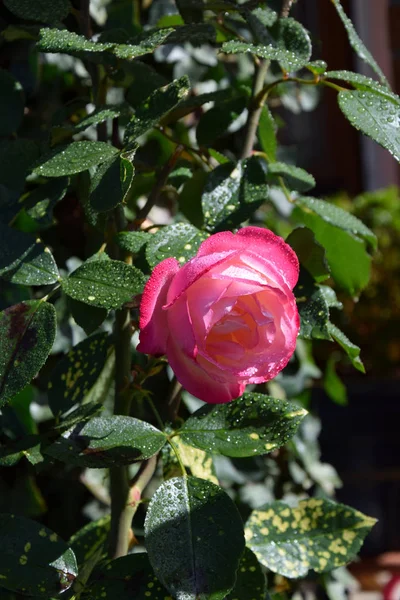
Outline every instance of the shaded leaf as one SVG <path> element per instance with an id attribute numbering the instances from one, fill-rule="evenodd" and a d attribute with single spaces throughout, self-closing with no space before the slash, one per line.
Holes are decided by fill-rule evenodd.
<path id="1" fill-rule="evenodd" d="M 25 387 L 38 372 L 45 362 L 51 350 L 54 341 L 56 330 L 56 314 L 53 306 L 45 302 L 32 300 L 23 302 L 6 309 L 0 313 L 0 405 L 12 397 Z"/>
<path id="2" fill-rule="evenodd" d="M 294 291 L 299 312 L 301 326 L 299 336 L 304 339 L 325 339 L 330 340 L 331 338 L 328 327 L 329 319 L 329 308 L 321 288 L 315 284 L 311 276 L 306 272 L 302 270 L 300 273 L 300 277 Z"/>
<path id="3" fill-rule="evenodd" d="M 332 337 L 345 351 L 347 355 L 350 359 L 352 364 L 355 368 L 365 374 L 365 369 L 363 364 L 360 358 L 360 348 L 351 342 L 344 333 L 333 324 L 329 322 L 328 327 L 329 332 Z"/>
<path id="4" fill-rule="evenodd" d="M 25 100 L 23 90 L 21 85 L 11 74 L 0 68 L 0 87 L 1 91 L 0 100 L 0 136 L 7 136 L 16 132 L 23 119 Z"/>
<path id="5" fill-rule="evenodd" d="M 202 208 L 202 195 L 205 184 L 207 180 L 207 172 L 201 169 L 197 169 L 193 174 L 191 178 L 186 181 L 178 198 L 179 209 L 186 218 L 196 227 L 202 228 L 204 223 L 204 218 Z"/>
<path id="6" fill-rule="evenodd" d="M 236 121 L 246 107 L 246 99 L 243 95 L 242 97 L 231 99 L 225 102 L 220 103 L 216 103 L 214 107 L 210 109 L 201 116 L 196 129 L 196 136 L 199 146 L 209 146 L 220 137 L 228 132 L 229 127 Z"/>
<path id="7" fill-rule="evenodd" d="M 235 586 L 231 592 L 226 596 L 227 600 L 249 600 L 249 595 L 251 595 L 252 600 L 267 600 L 266 579 L 259 562 L 256 556 L 250 549 L 246 547 L 241 558 L 237 575 Z"/>
<path id="8" fill-rule="evenodd" d="M 72 298 L 68 297 L 67 302 L 73 318 L 76 323 L 84 330 L 87 335 L 89 335 L 99 328 L 106 318 L 108 314 L 108 310 L 104 308 L 95 307 L 79 301 Z"/>
<path id="9" fill-rule="evenodd" d="M 51 0 L 51 3 L 47 0 L 36 0 L 33 2 L 30 0 L 4 0 L 5 6 L 15 15 L 23 19 L 48 23 L 56 23 L 63 20 L 67 16 L 70 11 L 71 7 L 69 0 Z"/>
<path id="10" fill-rule="evenodd" d="M 365 61 L 378 75 L 382 83 L 389 87 L 387 80 L 383 72 L 358 35 L 351 21 L 344 11 L 342 6 L 339 0 L 332 0 L 332 1 L 347 32 L 350 44 L 359 57 Z"/>
<path id="11" fill-rule="evenodd" d="M 91 181 L 90 194 L 90 203 L 93 209 L 99 212 L 105 212 L 111 210 L 124 201 L 131 185 L 134 174 L 134 167 L 132 163 L 135 152 L 129 152 L 129 159 L 123 155 L 113 156 L 98 167 Z"/>
<path id="12" fill-rule="evenodd" d="M 252 549 L 260 562 L 270 570 L 289 578 L 304 577 L 310 569 L 319 572 L 325 572 L 346 564 L 355 557 L 360 548 L 365 537 L 375 523 L 377 521 L 347 506 L 325 499 L 310 498 L 302 501 L 294 508 L 278 501 L 253 511 L 246 525 L 246 536 L 247 546 Z"/>
<path id="13" fill-rule="evenodd" d="M 58 202 L 63 199 L 67 192 L 70 180 L 66 177 L 61 177 L 49 181 L 39 186 L 34 190 L 22 198 L 21 206 L 31 218 L 35 220 L 43 227 L 51 225 L 53 221 L 53 209 Z"/>
<path id="14" fill-rule="evenodd" d="M 235 584 L 235 573 L 244 547 L 243 528 L 240 516 L 232 500 L 221 488 L 207 481 L 193 477 L 184 478 L 180 477 L 171 479 L 163 483 L 153 496 L 148 509 L 145 522 L 145 537 L 149 558 L 157 577 L 177 600 L 190 600 L 211 598 L 215 600 L 222 600 Z"/>
<path id="15" fill-rule="evenodd" d="M 329 267 L 326 260 L 325 249 L 316 240 L 312 231 L 305 227 L 294 229 L 286 239 L 286 243 L 292 247 L 296 254 L 301 265 L 304 266 L 317 282 L 323 281 L 329 277 L 330 273 Z"/>
<path id="16" fill-rule="evenodd" d="M 61 146 L 57 146 L 38 160 L 35 165 L 33 172 L 39 175 L 50 177 L 57 177 L 79 173 L 106 161 L 118 152 L 116 148 L 104 142 L 80 141 Z"/>
<path id="17" fill-rule="evenodd" d="M 185 42 L 189 42 L 194 46 L 210 43 L 214 43 L 216 39 L 216 34 L 214 26 L 210 23 L 197 23 L 195 24 L 191 24 L 178 26 L 168 37 L 168 44 L 181 44 Z"/>
<path id="18" fill-rule="evenodd" d="M 150 600 L 165 600 L 167 593 L 165 589 L 155 576 L 148 557 L 147 553 L 135 553 L 111 561 L 102 566 L 94 572 L 81 597 L 84 600 L 125 600 Z"/>
<path id="19" fill-rule="evenodd" d="M 313 176 L 303 169 L 289 164 L 278 162 L 268 164 L 268 175 L 281 176 L 289 189 L 304 192 L 309 190 L 315 187 L 315 180 Z"/>
<path id="20" fill-rule="evenodd" d="M 343 91 L 339 92 L 338 99 L 339 105 L 343 113 L 351 123 L 355 127 L 363 133 L 371 138 L 390 152 L 399 163 L 400 161 L 400 98 L 396 101 L 391 99 L 387 99 L 372 92 L 371 91 Z"/>
<path id="21" fill-rule="evenodd" d="M 2 241 L 0 249 L 0 276 L 4 276 L 13 283 L 27 285 L 45 285 L 54 283 L 58 281 L 59 275 L 56 263 L 50 251 L 40 242 L 36 241 L 33 236 L 12 228 L 3 226 L 0 222 L 0 237 Z"/>
<path id="22" fill-rule="evenodd" d="M 120 308 L 125 303 L 130 301 L 133 296 L 142 292 L 144 285 L 144 276 L 139 270 L 120 261 L 112 260 L 97 260 L 86 262 L 77 269 L 66 279 L 62 283 L 63 289 L 66 294 L 74 299 L 99 308 L 104 308 L 108 310 Z"/>
<path id="23" fill-rule="evenodd" d="M 44 451 L 54 458 L 75 466 L 98 468 L 129 464 L 135 461 L 141 461 L 151 457 L 159 451 L 166 442 L 166 435 L 150 424 L 128 416 L 101 416 L 92 419 L 83 425 L 80 423 L 66 432 Z"/>
<path id="24" fill-rule="evenodd" d="M 199 230 L 195 227 L 189 224 L 183 223 L 176 223 L 162 228 L 153 235 L 151 237 L 146 246 L 146 257 L 149 263 L 152 268 L 167 257 L 175 257 L 180 263 L 184 263 L 195 255 L 200 245 L 208 236 L 208 234 Z"/>
<path id="25" fill-rule="evenodd" d="M 86 525 L 70 538 L 69 544 L 75 555 L 79 567 L 83 566 L 88 561 L 100 550 L 101 551 L 107 543 L 110 529 L 110 516 L 108 515 L 90 523 Z"/>
<path id="26" fill-rule="evenodd" d="M 315 60 L 304 65 L 307 69 L 316 75 L 321 75 L 325 73 L 327 69 L 327 65 L 328 66 L 326 62 L 322 60 Z"/>
<path id="27" fill-rule="evenodd" d="M 268 198 L 268 187 L 265 182 L 266 177 L 260 163 L 255 156 L 235 164 L 231 162 L 220 165 L 208 174 L 202 197 L 202 205 L 205 221 L 205 226 L 208 230 L 219 231 L 234 227 L 250 217 L 250 215 Z"/>
<path id="28" fill-rule="evenodd" d="M 52 373 L 48 386 L 48 403 L 55 417 L 67 411 L 77 403 L 81 403 L 97 380 L 104 366 L 111 343 L 108 333 L 102 332 L 87 338 L 72 348 L 58 363 Z"/>
<path id="29" fill-rule="evenodd" d="M 179 104 L 189 93 L 190 85 L 188 77 L 186 75 L 174 81 L 166 86 L 151 93 L 149 97 L 138 106 L 134 115 L 127 125 L 125 132 L 125 140 L 133 141 L 140 137 L 159 123 L 163 117 Z"/>
<path id="30" fill-rule="evenodd" d="M 26 177 L 29 171 L 39 154 L 39 147 L 34 141 L 22 138 L 14 140 L 0 141 L 0 183 L 12 190 L 21 191 L 24 186 Z M 16 206 L 19 212 L 18 203 Z"/>
<path id="31" fill-rule="evenodd" d="M 61 431 L 65 431 L 69 429 L 75 425 L 80 424 L 91 419 L 103 410 L 103 406 L 95 402 L 87 402 L 66 415 L 61 415 L 59 424 L 54 427 L 57 430 Z"/>
<path id="32" fill-rule="evenodd" d="M 1 586 L 24 595 L 48 598 L 69 589 L 77 576 L 77 565 L 73 551 L 53 532 L 39 523 L 23 517 L 3 513 L 0 517 L 1 543 L 0 554 Z"/>
<path id="33" fill-rule="evenodd" d="M 208 405 L 200 409 L 190 416 L 178 433 L 184 442 L 214 454 L 220 454 L 233 457 L 242 457 L 266 454 L 285 444 L 295 433 L 300 423 L 307 412 L 296 405 L 261 394 L 251 393 L 245 393 L 242 397 L 231 403 L 218 405 Z"/>
<path id="34" fill-rule="evenodd" d="M 337 375 L 335 366 L 336 362 L 334 357 L 330 356 L 327 362 L 325 371 L 323 385 L 324 383 L 324 389 L 329 398 L 335 402 L 336 404 L 344 406 L 348 404 L 347 391 L 346 387 L 343 383 L 339 376 Z"/>

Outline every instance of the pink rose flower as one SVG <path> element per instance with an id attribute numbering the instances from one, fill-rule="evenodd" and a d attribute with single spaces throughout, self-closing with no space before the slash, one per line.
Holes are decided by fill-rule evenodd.
<path id="1" fill-rule="evenodd" d="M 166 259 L 157 265 L 145 287 L 140 308 L 140 336 L 139 351 L 155 355 L 166 354 L 178 380 L 188 392 L 209 403 L 224 403 L 242 395 L 247 384 L 257 384 L 271 380 L 286 366 L 295 349 L 300 321 L 294 296 L 292 291 L 298 279 L 299 267 L 297 256 L 284 240 L 268 230 L 256 227 L 245 227 L 237 233 L 223 232 L 212 235 L 200 245 L 197 255 L 182 266 L 173 258 Z"/>

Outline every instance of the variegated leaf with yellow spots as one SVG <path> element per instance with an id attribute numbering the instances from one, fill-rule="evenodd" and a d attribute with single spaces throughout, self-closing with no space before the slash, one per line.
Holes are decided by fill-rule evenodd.
<path id="1" fill-rule="evenodd" d="M 186 443 L 212 453 L 233 457 L 245 457 L 266 454 L 285 444 L 296 432 L 307 411 L 295 404 L 273 398 L 263 394 L 255 393 L 247 393 L 233 403 L 204 406 L 189 417 L 178 433 L 181 439 Z"/>
<path id="2" fill-rule="evenodd" d="M 298 506 L 293 508 L 280 501 L 275 502 L 253 511 L 247 522 L 245 531 L 247 546 L 254 552 L 261 564 L 274 572 L 289 578 L 298 578 L 306 575 L 310 569 L 319 572 L 329 571 L 348 563 L 356 556 L 367 534 L 375 523 L 375 519 L 367 516 L 347 506 L 325 499 L 312 498 L 300 502 Z"/>
<path id="3" fill-rule="evenodd" d="M 189 470 L 193 476 L 210 481 L 218 486 L 218 481 L 211 456 L 204 451 L 186 444 L 176 436 L 173 441 L 174 445 L 178 451 L 183 464 Z M 170 445 L 166 444 L 162 450 L 163 470 L 164 479 L 168 479 L 181 475 L 181 469 L 175 453 Z"/>
<path id="4" fill-rule="evenodd" d="M 108 352 L 111 346 L 111 339 L 107 332 L 101 332 L 85 339 L 70 350 L 57 365 L 52 374 L 48 389 L 49 405 L 54 415 L 57 416 L 67 411 L 76 404 L 81 402 L 96 382 L 105 364 Z"/>

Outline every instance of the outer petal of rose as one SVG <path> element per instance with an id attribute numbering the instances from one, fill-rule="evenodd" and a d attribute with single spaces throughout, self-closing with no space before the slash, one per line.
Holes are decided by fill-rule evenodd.
<path id="1" fill-rule="evenodd" d="M 224 251 L 227 247 L 233 250 L 247 250 L 267 259 L 275 264 L 291 289 L 296 285 L 299 273 L 299 265 L 297 256 L 288 244 L 287 245 L 283 239 L 267 229 L 250 226 L 241 229 L 236 235 L 229 232 L 223 232 L 212 235 L 200 245 L 197 255 L 199 257 Z"/>
<path id="2" fill-rule="evenodd" d="M 175 341 L 173 335 L 168 338 L 167 347 L 167 355 L 170 365 L 174 372 L 178 380 L 187 391 L 196 397 L 208 403 L 216 404 L 228 402 L 242 395 L 244 388 L 243 384 L 235 383 L 222 383 L 211 378 L 195 361 L 184 354 Z"/>
<path id="3" fill-rule="evenodd" d="M 193 329 L 193 325 L 189 314 L 186 295 L 182 295 L 170 309 L 163 311 L 167 313 L 168 325 L 169 334 L 174 337 L 176 345 L 181 348 L 184 354 L 193 358 L 195 358 L 197 351 L 196 341 Z"/>
<path id="4" fill-rule="evenodd" d="M 140 331 L 139 344 L 137 348 L 140 352 L 157 355 L 166 353 L 166 344 L 168 336 L 168 329 L 167 316 L 161 307 L 166 303 L 167 293 L 171 282 L 179 270 L 180 266 L 177 260 L 173 258 L 168 258 L 157 265 L 153 271 L 151 276 L 145 286 L 140 307 Z"/>
<path id="5" fill-rule="evenodd" d="M 209 256 L 195 257 L 186 263 L 180 270 L 178 276 L 174 280 L 168 292 L 166 309 L 168 308 L 193 284 L 201 277 L 205 275 L 208 271 L 224 261 L 235 253 L 229 247 L 225 247 L 218 253 Z"/>

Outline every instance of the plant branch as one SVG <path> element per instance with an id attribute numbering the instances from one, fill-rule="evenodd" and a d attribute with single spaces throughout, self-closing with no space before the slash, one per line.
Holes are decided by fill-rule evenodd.
<path id="1" fill-rule="evenodd" d="M 289 15 L 290 10 L 294 1 L 295 0 L 283 0 L 283 3 L 281 13 L 281 17 L 283 18 L 287 18 Z"/>
<path id="2" fill-rule="evenodd" d="M 144 207 L 138 211 L 135 221 L 135 227 L 139 228 L 148 215 L 150 211 L 156 203 L 162 190 L 165 185 L 169 175 L 173 169 L 179 157 L 184 149 L 183 145 L 179 144 L 171 157 L 161 170 L 157 180 L 149 195 Z"/>
<path id="3" fill-rule="evenodd" d="M 250 104 L 248 116 L 246 124 L 244 144 L 241 154 L 241 160 L 251 156 L 256 139 L 257 131 L 264 101 L 258 101 L 259 95 L 263 88 L 266 75 L 270 64 L 268 60 L 262 60 L 255 68 L 255 74 L 253 83 L 252 100 Z"/>

